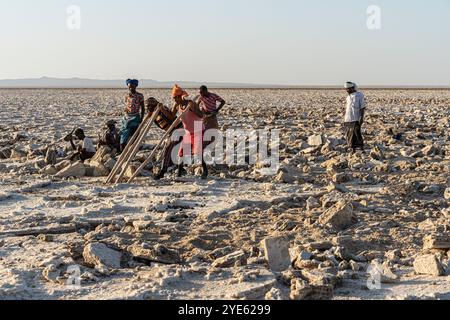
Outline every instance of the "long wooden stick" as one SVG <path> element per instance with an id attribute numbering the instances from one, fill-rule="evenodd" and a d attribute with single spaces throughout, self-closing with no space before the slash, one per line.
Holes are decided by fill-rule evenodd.
<path id="1" fill-rule="evenodd" d="M 124 163 L 128 161 L 130 158 L 132 152 L 136 144 L 140 139 L 141 138 L 143 133 L 147 131 L 149 124 L 150 123 L 146 122 L 145 125 L 140 132 L 136 132 L 136 138 L 134 142 L 127 145 L 128 148 L 124 150 L 123 155 L 123 156 L 116 164 L 115 168 L 114 173 L 108 182 L 111 183 L 115 183 L 113 182 L 117 181 L 115 178 L 117 174 L 121 173 L 123 168 Z"/>
<path id="2" fill-rule="evenodd" d="M 133 146 L 130 150 L 131 150 L 124 165 L 122 165 L 122 170 L 119 175 L 117 179 L 115 181 L 116 183 L 120 182 L 124 175 L 125 175 L 126 171 L 130 164 L 133 159 L 138 152 L 141 146 L 143 141 L 146 137 L 152 125 L 162 109 L 159 105 L 158 108 L 154 111 L 152 116 L 147 125 L 143 130 L 142 133 L 137 140 Z"/>
<path id="3" fill-rule="evenodd" d="M 148 158 L 142 164 L 128 181 L 130 184 L 145 167 L 150 162 L 160 146 L 161 146 L 166 138 L 171 134 L 172 134 L 173 129 L 180 124 L 182 118 L 187 111 L 189 111 L 189 107 L 187 107 L 177 118 L 174 122 L 161 139 Z"/>
<path id="4" fill-rule="evenodd" d="M 123 165 L 130 157 L 132 151 L 137 142 L 139 141 L 142 136 L 147 130 L 148 126 L 149 126 L 148 117 L 147 117 L 144 125 L 139 132 L 135 132 L 137 133 L 132 137 L 134 137 L 134 141 L 128 144 L 127 145 L 122 155 L 123 155 L 116 164 L 114 172 L 112 176 L 109 180 L 110 183 L 114 182 L 116 174 L 122 171 Z"/>
<path id="5" fill-rule="evenodd" d="M 144 122 L 142 122 L 139 128 L 133 136 L 129 143 L 128 142 L 126 146 L 108 179 L 107 182 L 110 183 L 114 182 L 115 177 L 120 171 L 121 170 L 124 163 L 129 157 L 132 150 L 136 143 L 142 135 L 144 131 L 145 131 L 149 124 L 148 120 L 151 117 L 149 113 L 146 117 Z"/>
<path id="6" fill-rule="evenodd" d="M 144 121 L 142 121 L 135 134 L 133 135 L 120 156 L 116 164 L 106 180 L 107 183 L 111 183 L 113 178 L 116 176 L 117 172 L 121 167 L 129 152 L 132 146 L 140 134 L 143 128 L 147 125 L 147 121 L 150 116 L 149 114 L 148 114 Z"/>
<path id="7" fill-rule="evenodd" d="M 130 150 L 130 144 L 127 144 L 125 148 L 120 155 L 117 161 L 107 178 L 106 183 L 110 183 L 112 179 L 116 174 L 121 165 L 126 157 L 126 153 L 127 155 L 129 148 Z M 139 126 L 137 133 L 139 132 L 141 128 Z M 130 143 L 134 138 L 134 134 L 131 141 L 130 139 Z"/>

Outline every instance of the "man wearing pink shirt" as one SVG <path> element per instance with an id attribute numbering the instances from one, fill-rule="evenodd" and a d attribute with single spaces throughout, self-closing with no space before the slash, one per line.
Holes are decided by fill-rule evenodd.
<path id="1" fill-rule="evenodd" d="M 172 91 L 172 96 L 175 103 L 174 110 L 177 110 L 184 115 L 181 119 L 185 132 L 181 148 L 178 155 L 181 159 L 178 169 L 178 176 L 180 177 L 186 173 L 184 167 L 183 158 L 190 155 L 184 154 L 185 149 L 190 150 L 190 152 L 194 154 L 194 157 L 200 158 L 201 160 L 203 170 L 202 179 L 207 179 L 208 175 L 208 171 L 207 166 L 203 158 L 203 134 L 204 130 L 203 119 L 203 114 L 196 102 L 189 98 L 189 94 L 176 84 Z M 187 108 L 188 110 L 184 112 Z"/>
<path id="2" fill-rule="evenodd" d="M 205 130 L 214 129 L 218 130 L 219 126 L 217 116 L 220 111 L 224 106 L 226 104 L 225 100 L 218 95 L 214 93 L 209 93 L 207 86 L 202 86 L 199 91 L 200 95 L 199 104 L 201 110 L 205 116 L 204 118 Z"/>

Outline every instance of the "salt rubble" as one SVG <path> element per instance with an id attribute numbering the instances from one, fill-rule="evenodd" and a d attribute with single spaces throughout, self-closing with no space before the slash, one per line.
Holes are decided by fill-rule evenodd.
<path id="1" fill-rule="evenodd" d="M 114 165 L 114 157 L 102 150 L 93 161 L 72 164 L 66 159 L 71 147 L 59 140 L 76 126 L 83 127 L 94 140 L 100 131 L 99 124 L 120 116 L 123 91 L 101 90 L 2 90 L 0 118 L 0 218 L 0 298 L 94 299 L 99 298 L 137 299 L 216 298 L 253 299 L 380 299 L 392 297 L 430 296 L 448 299 L 449 232 L 450 112 L 450 92 L 442 90 L 404 91 L 367 90 L 368 114 L 364 130 L 368 151 L 351 155 L 346 152 L 341 123 L 345 93 L 339 91 L 275 90 L 254 91 L 242 90 L 219 91 L 232 105 L 225 108 L 220 120 L 223 128 L 281 129 L 280 170 L 273 176 L 261 175 L 263 164 L 234 166 L 219 165 L 212 167 L 210 181 L 202 182 L 191 176 L 177 180 L 172 174 L 158 183 L 142 176 L 132 185 L 104 185 L 104 178 Z M 263 242 L 276 237 L 283 237 L 291 251 L 278 257 L 266 253 Z M 367 290 L 368 269 L 375 265 L 380 265 L 383 290 Z M 66 291 L 69 267 L 79 268 L 82 287 L 90 290 Z M 170 93 L 165 90 L 142 90 L 146 93 L 170 105 Z M 161 133 L 154 128 L 145 144 L 154 145 Z M 286 268 L 281 274 L 271 269 L 273 257 Z M 147 147 L 138 153 L 134 167 L 150 153 Z M 100 251 L 87 250 L 93 246 L 99 247 Z"/>

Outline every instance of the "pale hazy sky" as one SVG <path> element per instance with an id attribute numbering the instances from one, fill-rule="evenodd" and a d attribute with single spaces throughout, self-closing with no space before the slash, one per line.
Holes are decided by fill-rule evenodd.
<path id="1" fill-rule="evenodd" d="M 450 85 L 450 0 L 308 0 L 120 0 L 16 0 L 12 1 L 0 0 L 0 79 L 49 76 L 54 77 L 84 77 L 96 79 L 119 79 L 131 77 L 161 80 L 180 80 L 257 83 L 268 84 L 334 85 L 350 79 L 364 85 Z M 371 4 L 381 7 L 381 30 L 369 30 L 366 23 L 369 16 L 366 11 Z M 67 26 L 67 9 L 72 4 L 81 8 L 81 30 L 70 30 Z"/>

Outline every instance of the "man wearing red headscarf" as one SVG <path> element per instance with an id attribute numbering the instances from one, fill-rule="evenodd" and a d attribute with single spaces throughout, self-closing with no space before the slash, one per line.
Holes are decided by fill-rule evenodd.
<path id="1" fill-rule="evenodd" d="M 194 156 L 201 159 L 203 171 L 202 179 L 206 179 L 208 175 L 208 170 L 203 158 L 203 131 L 204 133 L 203 115 L 197 103 L 195 102 L 196 98 L 193 99 L 189 98 L 189 94 L 176 84 L 171 92 L 175 103 L 174 109 L 183 112 L 182 122 L 185 133 L 183 139 L 182 148 L 180 149 L 179 156 L 181 159 L 178 170 L 178 176 L 181 176 L 187 172 L 184 169 L 183 157 L 188 155 L 184 154 L 183 150 L 191 150 Z M 187 112 L 184 111 L 188 108 Z"/>

